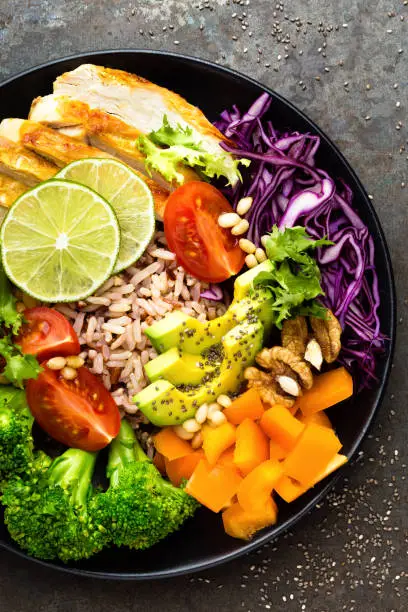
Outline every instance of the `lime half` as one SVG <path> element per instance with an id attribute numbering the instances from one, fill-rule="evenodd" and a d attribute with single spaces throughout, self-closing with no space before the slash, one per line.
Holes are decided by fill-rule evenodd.
<path id="1" fill-rule="evenodd" d="M 75 301 L 86 297 L 94 292 L 112 273 L 120 247 L 120 232 L 118 222 L 112 206 L 98 194 L 87 187 L 68 181 L 52 179 L 41 184 L 20 196 L 10 209 L 1 227 L 0 235 L 2 260 L 6 273 L 14 284 L 32 296 L 44 302 Z"/>
<path id="2" fill-rule="evenodd" d="M 155 225 L 153 197 L 150 190 L 144 181 L 128 167 L 122 163 L 112 159 L 88 158 L 71 163 L 59 172 L 58 177 L 77 182 L 92 188 L 110 203 L 114 209 L 117 216 L 121 232 L 121 245 L 113 273 L 118 273 L 136 261 L 143 253 L 152 237 Z"/>

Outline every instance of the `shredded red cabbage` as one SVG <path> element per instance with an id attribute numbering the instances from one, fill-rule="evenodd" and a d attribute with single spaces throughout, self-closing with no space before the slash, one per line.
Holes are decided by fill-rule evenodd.
<path id="1" fill-rule="evenodd" d="M 233 144 L 222 146 L 240 157 L 251 159 L 252 163 L 243 178 L 243 182 L 226 189 L 226 194 L 235 208 L 241 197 L 252 196 L 253 204 L 246 217 L 250 224 L 248 238 L 259 246 L 261 236 L 269 232 L 275 223 L 281 228 L 286 226 L 303 225 L 314 239 L 329 238 L 335 245 L 317 249 L 317 259 L 322 275 L 322 285 L 325 291 L 324 304 L 334 312 L 343 327 L 342 350 L 339 359 L 353 374 L 361 387 L 369 387 L 376 379 L 375 369 L 377 356 L 384 351 L 384 337 L 381 333 L 378 311 L 380 299 L 374 260 L 374 241 L 352 205 L 353 194 L 350 188 L 342 183 L 338 185 L 327 173 L 315 166 L 315 156 L 320 144 L 320 137 L 308 134 L 276 132 L 270 120 L 263 119 L 273 99 L 265 92 L 243 115 L 235 105 L 230 111 L 225 110 L 215 124 Z"/>
<path id="2" fill-rule="evenodd" d="M 217 284 L 211 283 L 208 288 L 202 292 L 201 291 L 200 297 L 203 298 L 214 301 L 222 301 L 224 297 L 222 288 Z"/>

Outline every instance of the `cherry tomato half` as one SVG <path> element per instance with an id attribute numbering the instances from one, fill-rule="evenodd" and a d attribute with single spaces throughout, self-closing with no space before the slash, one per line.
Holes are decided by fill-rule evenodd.
<path id="1" fill-rule="evenodd" d="M 234 211 L 227 200 L 214 186 L 197 180 L 181 186 L 172 193 L 167 202 L 164 215 L 164 223 L 165 233 L 169 248 L 176 254 L 178 262 L 188 272 L 200 280 L 211 282 L 221 282 L 238 273 L 244 264 L 245 255 L 239 246 L 237 237 L 233 236 L 230 229 L 223 229 L 218 224 L 218 218 L 220 214 Z"/>
<path id="2" fill-rule="evenodd" d="M 45 307 L 37 307 L 25 310 L 23 314 L 26 321 L 23 325 L 15 342 L 20 345 L 23 353 L 36 355 L 39 360 L 48 359 L 54 356 L 64 356 L 75 355 L 80 352 L 80 345 L 76 334 L 73 328 L 66 318 L 60 313 L 54 309 Z"/>
<path id="3" fill-rule="evenodd" d="M 36 380 L 32 379 L 27 382 L 26 390 L 28 404 L 35 419 L 42 428 L 54 439 L 68 446 L 90 451 L 95 451 L 107 446 L 118 433 L 121 421 L 119 411 L 115 402 L 111 395 L 97 377 L 92 374 L 86 367 L 82 367 L 77 370 L 77 377 L 73 380 L 66 380 L 60 371 L 48 369 L 45 362 L 41 365 L 44 368 Z"/>

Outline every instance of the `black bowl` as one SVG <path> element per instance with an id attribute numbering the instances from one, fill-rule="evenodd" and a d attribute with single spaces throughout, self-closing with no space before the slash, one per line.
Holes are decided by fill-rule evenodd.
<path id="1" fill-rule="evenodd" d="M 135 73 L 177 92 L 202 109 L 210 120 L 215 120 L 220 112 L 235 103 L 244 110 L 263 92 L 267 91 L 274 97 L 270 113 L 277 128 L 318 134 L 321 139 L 318 164 L 334 177 L 342 177 L 355 193 L 355 204 L 374 238 L 376 247 L 376 264 L 381 294 L 381 320 L 383 333 L 389 338 L 386 354 L 378 366 L 379 381 L 374 389 L 365 391 L 332 411 L 331 415 L 348 457 L 352 457 L 363 439 L 383 396 L 390 369 L 395 337 L 395 293 L 391 263 L 384 235 L 373 207 L 359 179 L 337 148 L 319 128 L 288 101 L 249 78 L 207 62 L 174 54 L 150 51 L 106 51 L 62 59 L 25 72 L 0 85 L 0 118 L 27 116 L 32 98 L 52 92 L 52 81 L 61 73 L 73 69 L 82 63 L 94 63 Z M 109 549 L 83 563 L 65 565 L 57 562 L 49 563 L 39 562 L 46 566 L 78 574 L 103 578 L 138 580 L 169 577 L 205 569 L 227 561 L 257 548 L 292 526 L 316 504 L 330 490 L 339 474 L 335 474 L 292 504 L 280 504 L 278 525 L 259 532 L 250 543 L 232 539 L 224 533 L 220 516 L 203 509 L 180 531 L 149 550 L 141 552 L 126 550 Z M 0 523 L 0 546 L 27 558 L 9 538 L 5 526 Z"/>

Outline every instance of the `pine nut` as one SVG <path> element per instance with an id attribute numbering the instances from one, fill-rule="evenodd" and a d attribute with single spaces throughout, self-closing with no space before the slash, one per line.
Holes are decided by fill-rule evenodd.
<path id="1" fill-rule="evenodd" d="M 219 410 L 218 411 L 214 411 L 214 412 L 209 418 L 210 421 L 213 426 L 217 427 L 227 422 L 227 419 L 225 415 Z"/>
<path id="2" fill-rule="evenodd" d="M 230 228 L 235 226 L 241 220 L 239 215 L 235 213 L 222 213 L 218 218 L 218 223 L 220 227 L 225 228 Z"/>
<path id="3" fill-rule="evenodd" d="M 221 394 L 217 399 L 217 403 L 223 407 L 224 408 L 226 408 L 231 405 L 232 401 L 227 395 Z"/>
<path id="4" fill-rule="evenodd" d="M 257 248 L 255 252 L 255 256 L 258 262 L 261 263 L 261 262 L 266 261 L 267 257 L 265 251 L 261 248 Z"/>
<path id="5" fill-rule="evenodd" d="M 66 359 L 63 357 L 56 357 L 49 359 L 47 363 L 47 367 L 52 370 L 60 370 L 64 368 L 66 364 Z"/>
<path id="6" fill-rule="evenodd" d="M 84 364 L 84 359 L 79 356 L 70 356 L 66 358 L 66 362 L 68 366 L 72 368 L 77 369 L 83 366 Z"/>
<path id="7" fill-rule="evenodd" d="M 26 308 L 25 304 L 22 302 L 17 302 L 16 305 L 16 309 L 18 313 L 23 313 Z"/>
<path id="8" fill-rule="evenodd" d="M 261 243 L 263 247 L 266 247 L 267 238 L 268 240 L 269 236 L 267 235 L 263 235 L 261 238 Z"/>
<path id="9" fill-rule="evenodd" d="M 249 196 L 240 199 L 237 205 L 237 213 L 240 215 L 244 215 L 248 212 L 251 207 L 253 202 L 253 198 Z"/>
<path id="10" fill-rule="evenodd" d="M 77 370 L 71 367 L 65 366 L 61 371 L 63 377 L 67 380 L 74 380 L 77 376 Z"/>
<path id="11" fill-rule="evenodd" d="M 198 431 L 194 436 L 191 441 L 191 447 L 195 450 L 201 448 L 201 447 L 203 444 L 203 437 L 201 431 Z"/>
<path id="12" fill-rule="evenodd" d="M 188 433 L 195 433 L 200 430 L 201 426 L 196 420 L 197 419 L 192 418 L 185 421 L 182 426 Z"/>
<path id="13" fill-rule="evenodd" d="M 242 251 L 246 253 L 251 254 L 255 252 L 256 248 L 255 244 L 253 243 L 249 240 L 245 238 L 241 238 L 239 241 L 239 245 Z"/>
<path id="14" fill-rule="evenodd" d="M 196 412 L 195 417 L 195 421 L 196 419 L 197 423 L 202 424 L 206 421 L 208 413 L 208 405 L 206 404 L 202 404 L 198 409 Z"/>
<path id="15" fill-rule="evenodd" d="M 245 219 L 243 219 L 238 223 L 231 229 L 231 233 L 236 236 L 241 235 L 247 232 L 249 228 L 249 222 Z"/>
<path id="16" fill-rule="evenodd" d="M 209 405 L 208 410 L 207 419 L 210 419 L 213 413 L 218 411 L 220 410 L 219 405 L 218 403 L 213 403 Z"/>
<path id="17" fill-rule="evenodd" d="M 182 426 L 174 426 L 173 429 L 177 436 L 182 439 L 185 440 L 190 440 L 194 437 L 194 433 L 187 432 Z"/>
<path id="18" fill-rule="evenodd" d="M 245 257 L 245 262 L 248 268 L 252 268 L 259 264 L 254 254 L 250 254 Z"/>

